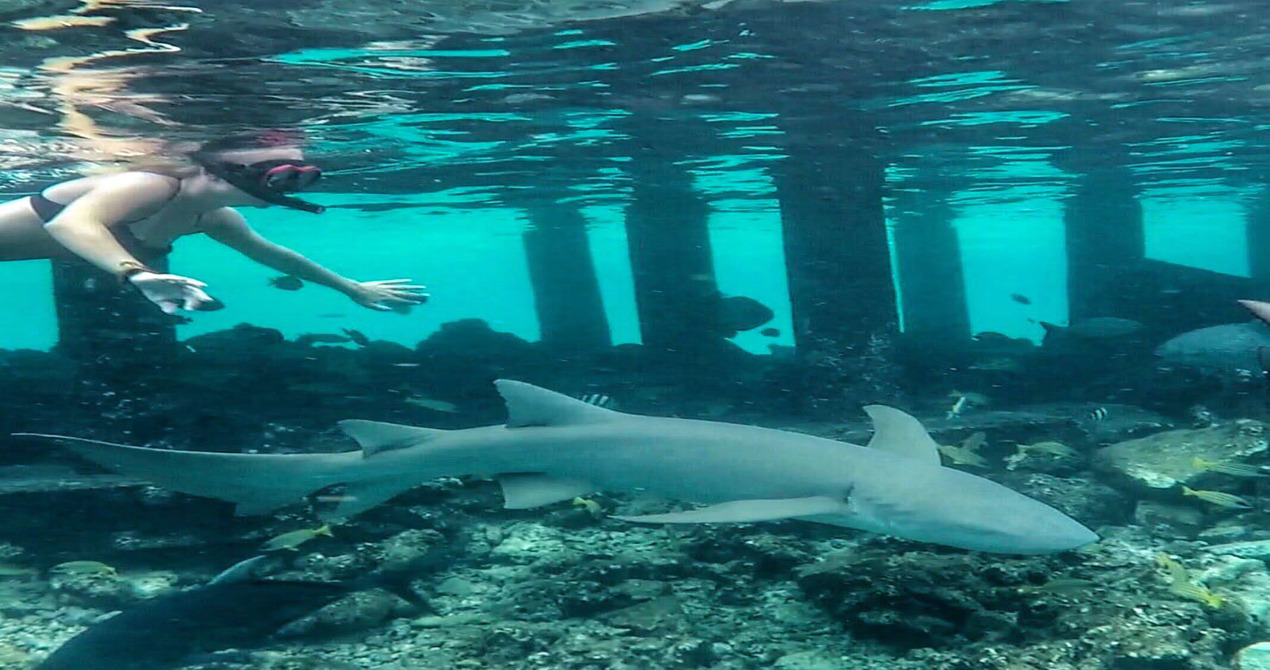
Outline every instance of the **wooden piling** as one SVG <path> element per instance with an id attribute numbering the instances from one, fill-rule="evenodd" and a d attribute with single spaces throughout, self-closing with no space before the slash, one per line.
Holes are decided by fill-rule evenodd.
<path id="1" fill-rule="evenodd" d="M 609 346 L 611 342 L 609 325 L 605 314 L 584 217 L 574 206 L 550 203 L 533 205 L 526 210 L 530 223 L 523 235 L 542 343 L 556 350 L 568 353 L 589 351 Z"/>
<path id="2" fill-rule="evenodd" d="M 139 370 L 153 368 L 168 360 L 176 348 L 175 318 L 165 314 L 133 288 L 119 282 L 112 276 L 78 259 L 62 260 L 53 260 L 53 286 L 59 335 L 57 349 L 62 354 L 92 369 L 106 368 Z M 166 259 L 151 259 L 148 264 L 157 271 L 164 272 L 167 267 Z"/>

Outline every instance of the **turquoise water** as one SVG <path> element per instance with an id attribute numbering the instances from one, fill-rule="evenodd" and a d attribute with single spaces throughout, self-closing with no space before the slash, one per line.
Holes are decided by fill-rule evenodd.
<path id="1" fill-rule="evenodd" d="M 178 330 L 182 338 L 246 323 L 277 329 L 291 337 L 353 327 L 374 338 L 412 345 L 450 321 L 479 317 L 495 328 L 534 341 L 539 334 L 520 235 L 526 223 L 516 210 L 438 211 L 434 202 L 394 211 L 388 216 L 337 207 L 376 200 L 372 193 L 347 196 L 324 194 L 313 199 L 334 207 L 320 217 L 281 210 L 245 210 L 251 222 L 270 239 L 318 259 L 334 259 L 330 267 L 348 276 L 365 279 L 410 277 L 428 285 L 434 299 L 409 316 L 373 313 L 318 285 L 287 293 L 265 285 L 277 275 L 206 239 L 183 240 L 172 260 L 174 271 L 206 280 L 230 307 L 222 312 L 202 315 Z M 1043 332 L 1033 321 L 1067 323 L 1066 279 L 1061 202 L 1050 198 L 967 205 L 957 219 L 973 332 L 991 331 L 1039 340 Z M 774 202 L 730 206 L 716 201 L 710 224 L 718 283 L 724 294 L 755 296 L 778 313 L 772 325 L 784 334 L 774 339 L 744 331 L 735 341 L 751 352 L 766 353 L 770 344 L 792 345 L 784 264 L 779 242 L 779 215 Z M 1236 192 L 1210 196 L 1145 198 L 1143 204 L 1148 258 L 1243 277 L 1250 276 L 1244 235 L 1246 208 Z M 597 206 L 586 210 L 591 242 L 614 344 L 640 342 L 621 208 Z M 4 348 L 48 349 L 57 341 L 48 263 L 31 261 L 0 265 L 0 277 L 13 290 L 1 305 Z M 1009 298 L 1015 292 L 1029 297 L 1033 305 L 1021 305 Z"/>
<path id="2" fill-rule="evenodd" d="M 108 276 L 43 260 L 0 262 L 0 649 L 0 670 L 141 670 L 174 670 L 195 651 L 230 651 L 195 670 L 483 670 L 1215 670 L 1270 656 L 1269 332 L 1239 300 L 1270 300 L 1269 25 L 1262 3 L 1189 0 L 499 0 L 239 0 L 0 3 L 0 197 L 12 198 L 151 154 L 178 155 L 227 136 L 290 137 L 324 175 L 303 197 L 328 208 L 321 216 L 278 207 L 240 209 L 255 231 L 346 278 L 425 283 L 431 299 L 404 314 L 367 310 L 322 285 L 277 289 L 279 274 L 199 234 L 177 240 L 169 271 L 203 281 L 225 307 L 174 325 L 133 292 L 90 291 Z M 213 575 L 262 553 L 266 559 L 212 587 Z M 142 667 L 92 657 L 131 639 L 123 655 Z"/>

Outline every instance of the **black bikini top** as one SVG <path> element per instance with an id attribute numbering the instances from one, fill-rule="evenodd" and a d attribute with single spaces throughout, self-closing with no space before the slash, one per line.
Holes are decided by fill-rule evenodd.
<path id="1" fill-rule="evenodd" d="M 174 249 L 170 244 L 160 247 L 149 245 L 140 239 L 129 227 L 133 224 L 143 220 L 149 216 L 108 228 L 122 247 L 139 260 L 143 262 L 168 255 Z M 47 198 L 42 190 L 28 198 L 36 214 L 46 226 L 49 223 L 66 208 L 68 204 L 59 203 Z M 181 193 L 179 178 L 178 185 L 169 198 L 156 211 L 160 211 Z"/>

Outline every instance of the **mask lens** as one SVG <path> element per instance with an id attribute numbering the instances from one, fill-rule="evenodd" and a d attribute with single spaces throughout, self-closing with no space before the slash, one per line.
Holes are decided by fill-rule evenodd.
<path id="1" fill-rule="evenodd" d="M 291 192 L 301 190 L 314 184 L 321 177 L 321 170 L 315 166 L 309 165 L 298 165 L 288 164 L 274 167 L 268 170 L 262 177 L 262 183 L 265 187 L 278 192 Z"/>

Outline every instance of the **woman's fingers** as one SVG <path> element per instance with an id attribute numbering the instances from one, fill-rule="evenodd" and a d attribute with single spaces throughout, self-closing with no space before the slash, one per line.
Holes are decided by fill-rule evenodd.
<path id="1" fill-rule="evenodd" d="M 384 288 L 419 290 L 426 289 L 426 286 L 412 284 L 410 279 L 395 279 L 391 280 L 381 280 L 366 282 L 366 284 Z"/>

